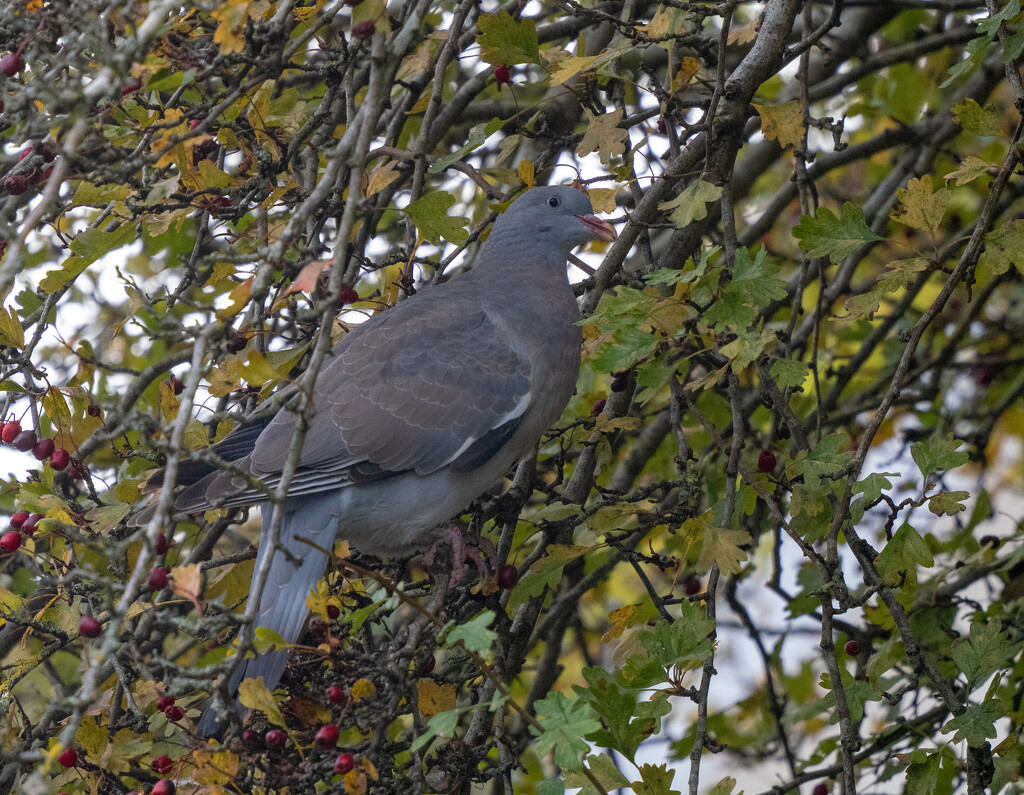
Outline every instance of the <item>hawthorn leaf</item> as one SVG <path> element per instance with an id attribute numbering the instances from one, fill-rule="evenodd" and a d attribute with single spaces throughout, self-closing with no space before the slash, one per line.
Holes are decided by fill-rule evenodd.
<path id="1" fill-rule="evenodd" d="M 973 155 L 968 155 L 961 161 L 957 169 L 944 175 L 944 180 L 954 179 L 957 186 L 961 186 L 969 183 L 979 177 L 988 174 L 990 170 L 998 167 Z"/>
<path id="2" fill-rule="evenodd" d="M 838 217 L 828 208 L 822 207 L 817 210 L 814 217 L 804 215 L 793 231 L 794 235 L 799 241 L 800 248 L 811 257 L 821 257 L 828 256 L 834 264 L 838 264 L 847 256 L 866 243 L 876 242 L 885 239 L 875 233 L 867 226 L 863 209 L 848 201 L 842 207 Z"/>
<path id="3" fill-rule="evenodd" d="M 968 453 L 958 451 L 963 444 L 963 440 L 959 440 L 949 435 L 913 443 L 911 447 L 911 455 L 921 471 L 922 475 L 926 477 L 938 471 L 954 469 L 969 461 Z"/>
<path id="4" fill-rule="evenodd" d="M 1003 125 L 1002 121 L 991 105 L 987 105 L 983 108 L 973 99 L 969 97 L 962 103 L 954 103 L 950 108 L 953 118 L 960 127 L 966 131 L 977 135 L 989 137 L 996 137 L 1004 135 Z"/>
<path id="5" fill-rule="evenodd" d="M 799 101 L 793 100 L 782 105 L 776 106 L 753 104 L 761 119 L 761 127 L 764 137 L 769 140 L 775 140 L 784 148 L 788 146 L 796 146 L 802 143 L 804 134 L 803 112 Z"/>
<path id="6" fill-rule="evenodd" d="M 978 267 L 991 272 L 992 275 L 1000 275 L 1008 271 L 1011 267 L 1024 265 L 1024 219 L 1012 219 L 1000 224 L 985 234 L 984 250 L 979 258 Z"/>
<path id="7" fill-rule="evenodd" d="M 263 712 L 271 723 L 287 730 L 287 724 L 282 713 L 271 692 L 264 683 L 262 676 L 256 679 L 249 678 L 242 680 L 238 687 L 238 700 L 243 706 Z"/>
<path id="8" fill-rule="evenodd" d="M 966 506 L 962 503 L 970 496 L 968 491 L 957 491 L 949 492 L 943 491 L 929 499 L 928 507 L 931 512 L 939 516 L 946 515 L 955 515 L 960 512 L 967 511 Z"/>
<path id="9" fill-rule="evenodd" d="M 617 108 L 609 112 L 595 116 L 588 109 L 584 135 L 577 149 L 577 154 L 581 157 L 594 152 L 598 152 L 601 162 L 606 165 L 612 157 L 619 156 L 624 153 L 629 139 L 628 132 L 618 126 L 623 116 L 623 108 Z"/>
<path id="10" fill-rule="evenodd" d="M 944 735 L 954 731 L 954 742 L 966 741 L 970 747 L 980 747 L 989 739 L 995 738 L 997 734 L 995 722 L 1003 717 L 1005 712 L 1001 701 L 997 697 L 978 704 L 969 705 L 962 714 L 948 721 L 940 730 Z"/>
<path id="11" fill-rule="evenodd" d="M 580 770 L 582 766 L 581 758 L 586 754 L 590 747 L 583 737 L 602 728 L 589 702 L 577 697 L 570 698 L 563 693 L 555 691 L 535 703 L 536 714 L 543 731 L 531 725 L 529 730 L 537 737 L 536 750 L 539 756 L 553 751 L 555 763 L 566 770 Z"/>
<path id="12" fill-rule="evenodd" d="M 810 373 L 808 365 L 801 361 L 783 358 L 778 358 L 773 363 L 769 372 L 771 377 L 780 389 L 795 389 L 802 386 Z"/>
<path id="13" fill-rule="evenodd" d="M 441 191 L 427 193 L 411 203 L 405 208 L 405 212 L 411 217 L 417 229 L 423 238 L 436 245 L 440 244 L 442 238 L 458 246 L 468 241 L 468 233 L 465 228 L 470 219 L 463 216 L 447 216 L 447 210 L 457 201 L 452 194 Z"/>
<path id="14" fill-rule="evenodd" d="M 889 217 L 896 221 L 912 228 L 921 230 L 933 234 L 938 230 L 951 197 L 951 192 L 943 187 L 933 191 L 933 181 L 931 175 L 926 174 L 920 178 L 911 179 L 906 187 L 897 191 L 898 204 L 893 207 Z"/>
<path id="15" fill-rule="evenodd" d="M 717 201 L 722 196 L 722 188 L 704 180 L 699 180 L 686 187 L 676 198 L 658 205 L 660 210 L 673 210 L 669 215 L 669 220 L 678 228 L 684 228 L 694 221 L 702 220 L 708 216 L 707 204 Z"/>
<path id="16" fill-rule="evenodd" d="M 481 59 L 490 64 L 510 66 L 525 63 L 541 64 L 541 60 L 535 22 L 529 18 L 521 18 L 518 22 L 504 9 L 495 14 L 488 14 L 480 16 L 477 26 L 479 32 L 476 39 L 481 48 Z"/>
<path id="17" fill-rule="evenodd" d="M 904 523 L 896 532 L 878 556 L 876 562 L 879 573 L 888 587 L 896 587 L 906 576 L 906 581 L 912 585 L 916 582 L 916 570 L 918 566 L 929 568 L 934 565 L 934 558 L 924 538 L 908 523 Z"/>

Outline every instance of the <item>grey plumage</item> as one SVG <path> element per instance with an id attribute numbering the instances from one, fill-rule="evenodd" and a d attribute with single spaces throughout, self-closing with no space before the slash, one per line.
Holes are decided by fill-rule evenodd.
<path id="1" fill-rule="evenodd" d="M 279 546 L 289 554 L 260 547 L 259 557 L 274 554 L 256 622 L 277 632 L 289 643 L 296 642 L 307 614 L 304 600 L 325 569 L 326 554 L 336 536 L 348 539 L 354 548 L 373 554 L 407 554 L 429 543 L 430 531 L 462 510 L 534 447 L 541 434 L 557 419 L 572 393 L 578 373 L 581 340 L 578 309 L 565 269 L 570 250 L 590 239 L 615 237 L 611 226 L 593 216 L 588 198 L 571 186 L 535 188 L 516 200 L 493 226 L 472 270 L 448 282 L 428 289 L 359 325 L 338 343 L 315 384 L 313 416 L 304 440 L 299 467 L 289 487 Z M 214 447 L 269 489 L 277 486 L 297 421 L 296 414 L 283 409 L 263 428 L 240 428 Z M 193 468 L 174 505 L 182 512 L 259 503 L 264 496 L 238 474 Z M 284 650 L 241 663 L 228 684 L 232 692 L 243 678 L 262 676 L 267 687 L 275 688 L 288 660 Z M 219 718 L 207 709 L 198 730 L 206 735 L 216 730 Z M 269 525 L 271 509 L 263 507 L 264 529 Z"/>

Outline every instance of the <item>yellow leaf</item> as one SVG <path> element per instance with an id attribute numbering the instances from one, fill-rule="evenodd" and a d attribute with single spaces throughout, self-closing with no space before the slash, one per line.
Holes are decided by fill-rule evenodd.
<path id="1" fill-rule="evenodd" d="M 745 531 L 712 526 L 708 528 L 704 535 L 703 543 L 697 565 L 697 570 L 702 574 L 708 571 L 716 563 L 722 572 L 728 574 L 739 574 L 741 570 L 740 563 L 747 559 L 747 553 L 737 545 L 750 543 L 750 534 Z"/>
<path id="2" fill-rule="evenodd" d="M 360 763 L 365 772 L 375 781 L 379 779 L 379 776 L 376 768 L 367 756 L 363 756 Z"/>
<path id="3" fill-rule="evenodd" d="M 310 700 L 296 697 L 293 697 L 290 703 L 290 709 L 302 725 L 309 727 L 326 723 L 332 720 L 332 714 L 330 710 L 324 706 Z"/>
<path id="4" fill-rule="evenodd" d="M 376 693 L 376 685 L 370 680 L 365 678 L 361 678 L 354 683 L 350 689 L 350 693 L 353 701 L 357 701 L 374 696 Z"/>
<path id="5" fill-rule="evenodd" d="M 240 52 L 244 49 L 244 26 L 249 17 L 249 10 L 250 2 L 246 0 L 225 0 L 212 10 L 211 14 L 219 23 L 214 35 L 214 42 L 220 45 L 222 54 L 226 55 Z"/>
<path id="6" fill-rule="evenodd" d="M 783 147 L 799 145 L 803 140 L 804 131 L 803 122 L 803 114 L 799 101 L 793 100 L 782 105 L 776 106 L 753 104 L 761 118 L 761 130 L 767 140 L 776 140 Z"/>
<path id="7" fill-rule="evenodd" d="M 550 85 L 554 86 L 561 85 L 573 77 L 580 72 L 590 68 L 599 56 L 573 56 L 560 61 L 551 72 L 550 81 Z"/>
<path id="8" fill-rule="evenodd" d="M 262 676 L 257 679 L 246 679 L 241 682 L 238 689 L 238 700 L 243 706 L 263 712 L 270 722 L 287 730 L 286 722 L 271 692 L 266 686 Z"/>
<path id="9" fill-rule="evenodd" d="M 210 394 L 215 397 L 223 397 L 241 386 L 242 375 L 241 373 L 243 364 L 237 356 L 227 358 L 222 365 L 210 372 L 208 378 Z"/>
<path id="10" fill-rule="evenodd" d="M 617 108 L 610 112 L 595 117 L 588 109 L 584 136 L 577 150 L 577 154 L 582 157 L 593 152 L 598 152 L 602 163 L 607 163 L 612 157 L 624 154 L 628 137 L 627 131 L 618 127 L 623 114 L 623 108 Z"/>
<path id="11" fill-rule="evenodd" d="M 611 625 L 602 638 L 602 643 L 609 643 L 612 639 L 620 637 L 625 630 L 640 623 L 644 623 L 657 614 L 657 609 L 649 599 L 635 604 L 624 606 L 612 611 L 609 615 L 608 619 Z"/>
<path id="12" fill-rule="evenodd" d="M 173 592 L 190 600 L 197 603 L 201 588 L 201 567 L 198 563 L 174 567 L 171 572 L 171 585 Z"/>
<path id="13" fill-rule="evenodd" d="M 227 320 L 234 317 L 245 305 L 248 301 L 250 295 L 252 283 L 252 276 L 238 285 L 228 294 L 232 304 L 216 312 L 217 316 L 219 320 Z"/>
<path id="14" fill-rule="evenodd" d="M 239 757 L 227 750 L 216 752 L 206 752 L 201 749 L 197 749 L 191 753 L 190 759 L 196 766 L 195 779 L 200 783 L 206 785 L 214 785 L 229 786 L 240 767 Z"/>
<path id="15" fill-rule="evenodd" d="M 344 781 L 345 788 L 348 795 L 363 795 L 367 792 L 366 785 L 366 776 L 361 769 L 356 768 L 345 774 Z"/>
<path id="16" fill-rule="evenodd" d="M 529 160 L 525 159 L 519 162 L 518 171 L 518 175 L 520 179 L 525 184 L 528 189 L 533 188 L 535 184 L 535 169 L 534 164 Z"/>
<path id="17" fill-rule="evenodd" d="M 114 485 L 110 492 L 114 499 L 121 503 L 131 504 L 139 500 L 141 496 L 141 490 L 139 487 L 140 480 L 124 480 Z"/>
<path id="18" fill-rule="evenodd" d="M 938 229 L 950 200 L 951 192 L 945 187 L 933 192 L 932 176 L 927 174 L 919 179 L 911 179 L 906 188 L 897 191 L 898 204 L 890 211 L 890 218 L 907 226 L 934 234 Z"/>
<path id="19" fill-rule="evenodd" d="M 617 207 L 616 196 L 618 192 L 618 188 L 587 188 L 587 194 L 596 213 L 610 213 L 615 211 Z"/>
<path id="20" fill-rule="evenodd" d="M 674 92 L 679 92 L 684 90 L 689 87 L 693 79 L 698 73 L 701 67 L 701 63 L 698 59 L 687 56 L 682 59 L 680 68 L 672 79 L 670 88 Z"/>
<path id="21" fill-rule="evenodd" d="M 0 345 L 4 345 L 20 349 L 25 346 L 24 331 L 20 321 L 15 313 L 3 306 L 0 306 Z"/>
<path id="22" fill-rule="evenodd" d="M 371 171 L 368 180 L 364 195 L 368 197 L 374 195 L 385 188 L 400 176 L 400 173 L 396 171 L 397 161 L 388 161 L 388 162 L 378 166 Z"/>
<path id="23" fill-rule="evenodd" d="M 428 718 L 445 711 L 456 708 L 456 692 L 452 685 L 445 683 L 438 683 L 428 678 L 423 678 L 419 680 L 418 699 L 418 710 Z"/>

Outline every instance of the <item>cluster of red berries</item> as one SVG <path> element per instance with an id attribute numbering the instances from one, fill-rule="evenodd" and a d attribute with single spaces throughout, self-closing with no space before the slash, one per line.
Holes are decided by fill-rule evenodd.
<path id="1" fill-rule="evenodd" d="M 11 174 L 4 178 L 3 183 L 4 192 L 11 195 L 20 195 L 26 192 L 29 188 L 48 180 L 53 170 L 52 162 L 56 159 L 57 151 L 54 142 L 37 142 L 23 148 L 19 154 L 19 163 L 24 161 L 33 156 L 39 157 L 34 161 L 37 165 L 20 173 Z"/>
<path id="2" fill-rule="evenodd" d="M 19 420 L 10 420 L 0 425 L 0 441 L 11 446 L 20 451 L 25 452 L 31 451 L 37 460 L 47 461 L 52 468 L 57 471 L 64 471 L 71 463 L 71 455 L 64 447 L 57 447 L 53 439 L 47 438 L 40 439 L 34 430 L 22 430 Z"/>
<path id="3" fill-rule="evenodd" d="M 172 696 L 162 696 L 157 699 L 157 707 L 165 716 L 169 722 L 176 723 L 183 719 L 185 715 L 184 711 L 180 706 L 176 705 L 176 699 Z"/>
<path id="4" fill-rule="evenodd" d="M 0 536 L 0 550 L 5 554 L 10 554 L 15 552 L 21 547 L 24 535 L 32 535 L 38 528 L 38 522 L 45 517 L 39 513 L 30 514 L 22 510 L 13 514 L 10 518 L 10 529 Z"/>

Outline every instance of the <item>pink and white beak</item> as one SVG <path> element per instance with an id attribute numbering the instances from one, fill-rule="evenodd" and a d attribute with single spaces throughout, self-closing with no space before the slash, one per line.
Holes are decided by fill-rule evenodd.
<path id="1" fill-rule="evenodd" d="M 592 234 L 596 238 L 611 242 L 617 238 L 617 234 L 611 223 L 592 214 L 576 216 Z"/>

